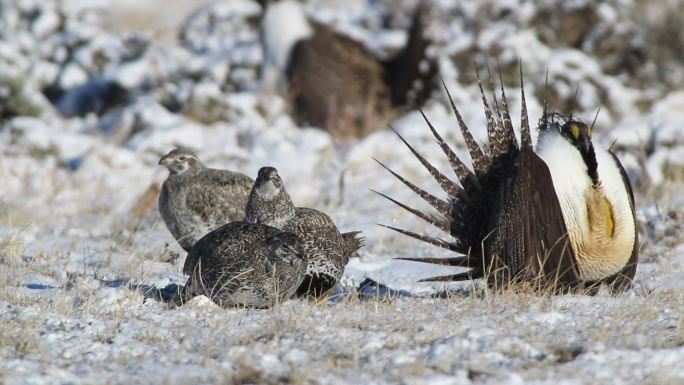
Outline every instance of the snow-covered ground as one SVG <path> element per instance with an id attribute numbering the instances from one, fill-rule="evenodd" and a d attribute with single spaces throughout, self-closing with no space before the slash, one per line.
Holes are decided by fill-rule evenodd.
<path id="1" fill-rule="evenodd" d="M 473 61 L 498 57 L 514 113 L 519 118 L 517 62 L 523 60 L 529 111 L 533 120 L 540 116 L 547 70 L 551 105 L 567 112 L 579 85 L 575 114 L 592 121 L 598 107 L 597 140 L 606 147 L 613 144 L 635 184 L 642 255 L 634 288 L 619 296 L 538 296 L 522 293 L 490 293 L 459 286 L 416 284 L 417 279 L 441 273 L 446 269 L 391 259 L 400 256 L 438 256 L 446 253 L 388 231 L 375 223 L 396 224 L 419 231 L 434 231 L 368 189 L 374 189 L 421 207 L 419 200 L 371 159 L 375 157 L 433 192 L 440 189 L 390 131 L 381 131 L 361 140 L 339 143 L 318 129 L 297 127 L 278 104 L 266 112 L 258 105 L 258 4 L 247 0 L 230 0 L 209 5 L 184 18 L 176 15 L 188 5 L 183 0 L 159 26 L 144 14 L 160 7 L 136 8 L 134 2 L 11 0 L 0 3 L 0 336 L 0 384 L 119 383 L 473 384 L 684 384 L 684 166 L 684 68 L 683 1 L 658 2 L 512 1 L 435 1 L 433 28 L 442 76 L 476 136 L 485 143 L 484 119 L 474 78 Z M 209 166 L 239 170 L 253 177 L 262 165 L 277 166 L 295 203 L 328 212 L 342 231 L 362 230 L 368 244 L 349 264 L 336 298 L 319 304 L 295 299 L 269 310 L 221 309 L 201 297 L 182 307 L 172 307 L 159 299 L 186 279 L 179 271 L 185 255 L 160 221 L 156 207 L 157 187 L 167 174 L 156 164 L 161 155 L 178 144 L 192 147 Z M 381 56 L 401 45 L 413 1 L 312 0 L 307 3 L 311 15 L 360 40 Z M 418 113 L 410 112 L 392 125 L 444 171 L 448 166 Z M 436 91 L 424 111 L 447 140 L 468 158 L 442 91 Z M 115 81 L 123 90 L 112 105 L 99 104 L 98 96 Z M 73 91 L 53 105 L 46 97 L 50 85 Z M 140 25 L 126 25 L 126 12 L 134 12 L 148 32 L 122 32 Z M 354 291 L 367 278 L 381 284 Z M 76 109 L 87 104 L 90 114 Z"/>

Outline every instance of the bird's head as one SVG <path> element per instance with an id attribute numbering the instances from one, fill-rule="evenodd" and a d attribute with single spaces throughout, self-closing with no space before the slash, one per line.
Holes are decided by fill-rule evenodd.
<path id="1" fill-rule="evenodd" d="M 178 175 L 190 170 L 195 170 L 201 168 L 202 164 L 198 157 L 190 150 L 181 148 L 175 148 L 160 159 L 158 164 L 167 167 L 171 174 Z"/>
<path id="2" fill-rule="evenodd" d="M 280 228 L 295 216 L 295 208 L 276 169 L 272 167 L 262 167 L 259 171 L 246 206 L 245 221 L 249 223 L 259 223 L 268 225 L 273 227 Z"/>
<path id="3" fill-rule="evenodd" d="M 592 137 L 592 129 L 586 124 L 576 120 L 569 120 L 560 126 L 560 133 L 583 154 L 588 153 L 593 151 Z"/>
<path id="4" fill-rule="evenodd" d="M 267 199 L 277 197 L 283 189 L 283 182 L 278 173 L 274 167 L 262 167 L 259 171 L 254 186 L 254 192 L 262 198 Z"/>
<path id="5" fill-rule="evenodd" d="M 540 135 L 539 139 L 541 143 L 547 138 L 558 134 L 578 151 L 582 158 L 586 166 L 588 175 L 592 181 L 592 185 L 599 186 L 598 167 L 594 146 L 592 140 L 592 128 L 585 123 L 571 117 L 567 117 L 557 113 L 545 113 L 541 119 L 539 125 Z"/>
<path id="6" fill-rule="evenodd" d="M 587 172 L 594 186 L 598 186 L 599 184 L 597 158 L 596 160 L 595 150 L 592 141 L 592 128 L 586 124 L 577 120 L 569 119 L 559 127 L 560 134 L 575 147 L 577 148 L 583 159 L 587 167 Z"/>

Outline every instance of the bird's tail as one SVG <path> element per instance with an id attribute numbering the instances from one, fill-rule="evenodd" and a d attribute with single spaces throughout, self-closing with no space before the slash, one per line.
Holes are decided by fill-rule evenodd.
<path id="1" fill-rule="evenodd" d="M 448 97 L 473 163 L 472 172 L 444 140 L 424 114 L 420 111 L 429 129 L 448 160 L 459 181 L 454 181 L 438 170 L 398 133 L 400 139 L 438 183 L 448 198 L 443 199 L 424 190 L 406 179 L 378 161 L 381 165 L 435 209 L 432 213 L 420 211 L 381 193 L 377 193 L 451 236 L 453 240 L 445 240 L 438 237 L 430 236 L 391 226 L 386 227 L 419 240 L 464 255 L 456 257 L 440 259 L 402 258 L 412 260 L 471 268 L 468 272 L 449 276 L 429 278 L 428 281 L 446 281 L 465 280 L 482 277 L 486 266 L 481 253 L 482 241 L 488 236 L 486 219 L 487 201 L 491 183 L 496 183 L 496 169 L 506 160 L 508 155 L 518 152 L 519 148 L 512 125 L 507 99 L 502 84 L 499 104 L 490 75 L 493 107 L 486 95 L 478 73 L 478 81 L 484 107 L 489 142 L 489 146 L 483 149 L 477 143 L 444 85 Z M 521 149 L 533 149 L 527 113 L 521 70 L 521 96 L 522 100 L 521 127 Z"/>
<path id="2" fill-rule="evenodd" d="M 359 235 L 362 233 L 359 231 L 353 231 L 351 232 L 343 233 L 342 236 L 345 242 L 345 249 L 346 253 L 345 254 L 350 256 L 355 252 L 365 245 L 365 238 Z"/>
<path id="3" fill-rule="evenodd" d="M 430 55 L 429 49 L 432 42 L 426 31 L 426 19 L 430 10 L 427 1 L 422 0 L 414 12 L 407 42 L 404 48 L 395 56 L 383 63 L 386 79 L 391 88 L 392 103 L 396 106 L 404 106 L 421 107 L 429 97 L 435 84 L 435 80 L 438 70 L 436 58 Z"/>

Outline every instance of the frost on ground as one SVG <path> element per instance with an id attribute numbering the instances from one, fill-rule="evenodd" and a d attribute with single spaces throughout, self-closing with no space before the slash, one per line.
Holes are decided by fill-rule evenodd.
<path id="1" fill-rule="evenodd" d="M 481 287 L 416 284 L 417 279 L 446 272 L 442 268 L 391 259 L 400 256 L 442 256 L 446 253 L 382 229 L 375 223 L 396 224 L 419 231 L 433 231 L 369 191 L 370 187 L 417 206 L 422 203 L 373 161 L 373 156 L 432 192 L 440 189 L 391 132 L 379 132 L 353 143 L 335 143 L 324 131 L 296 127 L 279 105 L 266 112 L 258 108 L 258 4 L 247 0 L 220 2 L 202 7 L 179 23 L 166 20 L 161 29 L 178 28 L 177 39 L 157 39 L 153 24 L 147 33 L 122 32 L 128 2 L 11 0 L 0 4 L 0 337 L 0 383 L 343 383 L 684 384 L 684 213 L 684 129 L 680 126 L 684 99 L 684 30 L 677 21 L 684 3 L 633 1 L 612 2 L 512 1 L 435 1 L 434 31 L 442 76 L 480 142 L 487 141 L 472 61 L 497 56 L 516 121 L 519 110 L 517 60 L 523 59 L 530 116 L 540 117 L 545 73 L 548 68 L 550 105 L 567 112 L 579 85 L 575 114 L 590 121 L 599 107 L 596 140 L 617 150 L 635 185 L 642 255 L 634 288 L 619 296 L 537 296 L 524 293 L 486 293 Z M 342 231 L 363 230 L 368 245 L 350 262 L 335 298 L 319 304 L 294 299 L 271 310 L 219 309 L 202 296 L 177 309 L 159 300 L 186 280 L 179 270 L 185 256 L 160 221 L 156 209 L 158 187 L 166 172 L 155 165 L 162 154 L 180 143 L 196 150 L 209 166 L 234 169 L 253 176 L 263 165 L 277 166 L 295 203 L 329 212 Z M 311 1 L 307 3 L 312 16 L 358 39 L 382 56 L 400 47 L 412 2 Z M 418 113 L 412 111 L 392 125 L 442 169 L 448 166 Z M 466 153 L 442 92 L 436 92 L 424 110 L 447 140 Z"/>

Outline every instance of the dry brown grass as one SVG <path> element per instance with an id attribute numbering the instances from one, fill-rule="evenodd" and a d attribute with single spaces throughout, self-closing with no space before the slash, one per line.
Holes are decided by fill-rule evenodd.
<path id="1" fill-rule="evenodd" d="M 269 310 L 225 309 L 202 301 L 174 308 L 129 289 L 128 282 L 143 283 L 153 281 L 164 249 L 150 239 L 153 227 L 126 228 L 126 219 L 113 223 L 110 233 L 98 239 L 79 239 L 65 248 L 25 258 L 26 242 L 19 216 L 0 218 L 16 230 L 0 240 L 4 259 L 0 266 L 0 321 L 8 326 L 0 332 L 0 354 L 5 362 L 20 360 L 39 362 L 46 367 L 68 367 L 72 361 L 86 361 L 106 378 L 115 374 L 132 381 L 148 382 L 148 371 L 160 378 L 187 378 L 188 382 L 275 383 L 366 382 L 382 378 L 388 382 L 420 383 L 436 376 L 463 376 L 473 383 L 505 382 L 511 372 L 526 381 L 572 379 L 591 382 L 595 373 L 606 372 L 620 381 L 656 380 L 662 384 L 677 383 L 677 366 L 666 360 L 666 354 L 678 354 L 684 344 L 684 303 L 679 292 L 661 289 L 657 284 L 613 297 L 602 291 L 595 298 L 580 294 L 555 296 L 548 292 L 538 292 L 523 284 L 494 291 L 476 284 L 468 295 L 447 291 L 444 298 L 423 298 L 372 296 L 349 293 L 335 302 L 302 300 L 286 301 Z M 47 275 L 60 284 L 52 295 L 26 294 L 24 273 Z M 637 373 L 623 367 L 619 354 L 632 354 L 644 360 L 664 354 L 663 365 L 650 361 L 648 367 Z M 663 263 L 673 253 L 661 247 L 662 260 L 649 259 L 657 277 L 666 276 L 679 267 Z M 62 276 L 54 266 L 64 266 L 75 252 L 85 265 Z M 374 247 L 386 250 L 415 246 L 388 236 L 385 242 Z M 81 346 L 92 346 L 96 352 L 111 351 L 114 356 L 103 358 Z M 123 283 L 110 288 L 102 283 L 120 278 Z M 672 236 L 672 245 L 679 244 L 676 232 L 668 235 L 658 227 L 664 236 Z M 662 226 L 678 226 L 681 221 L 676 217 Z M 648 248 L 658 238 L 647 234 Z M 68 325 L 88 320 L 76 328 Z M 599 368 L 594 359 L 604 359 Z"/>

